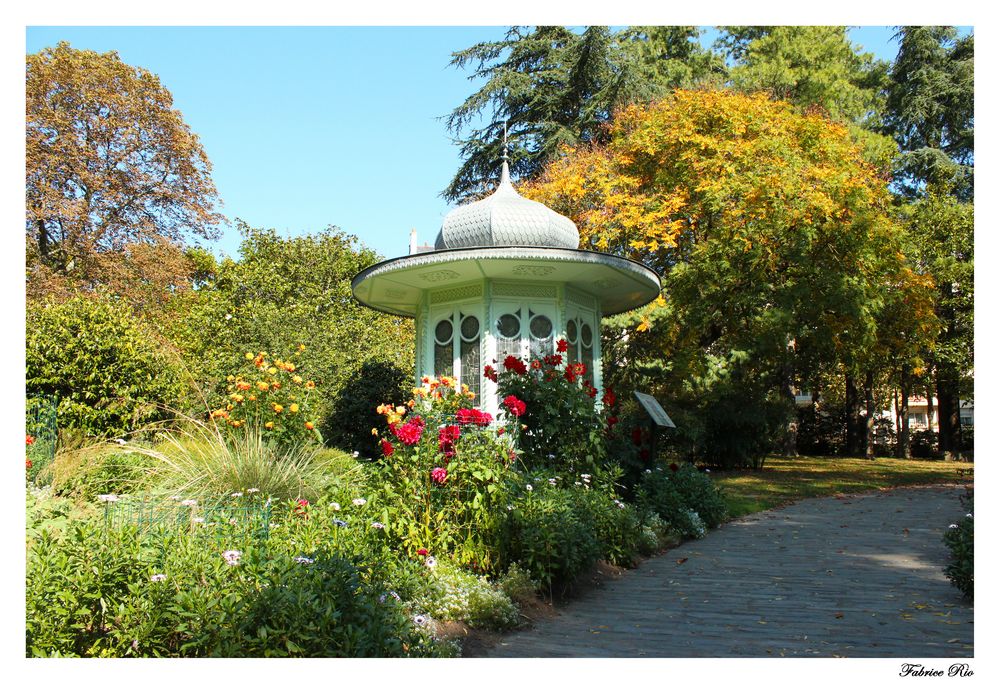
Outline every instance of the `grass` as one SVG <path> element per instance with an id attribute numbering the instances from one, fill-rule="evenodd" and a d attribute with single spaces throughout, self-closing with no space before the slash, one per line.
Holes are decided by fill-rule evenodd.
<path id="1" fill-rule="evenodd" d="M 772 457 L 767 460 L 763 469 L 759 471 L 746 470 L 711 473 L 713 480 L 722 487 L 730 514 L 736 517 L 769 509 L 801 499 L 867 491 L 900 486 L 942 483 L 973 484 L 973 464 L 932 460 L 880 458 L 873 461 L 853 458 L 813 457 L 784 458 Z"/>

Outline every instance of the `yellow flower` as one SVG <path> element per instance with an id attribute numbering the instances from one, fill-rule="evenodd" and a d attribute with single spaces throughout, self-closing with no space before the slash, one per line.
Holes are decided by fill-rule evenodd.
<path id="1" fill-rule="evenodd" d="M 274 403 L 272 407 L 275 413 L 279 413 L 279 414 L 285 409 L 282 405 Z"/>
<path id="2" fill-rule="evenodd" d="M 305 351 L 306 348 L 304 344 L 300 344 L 298 347 L 298 349 L 301 353 L 301 351 Z"/>
<path id="3" fill-rule="evenodd" d="M 289 412 L 292 413 L 297 413 L 299 408 L 298 404 L 294 403 L 289 406 Z"/>
<path id="4" fill-rule="evenodd" d="M 377 407 L 376 411 L 378 415 L 383 415 L 387 413 L 388 411 L 388 406 L 385 404 L 381 404 Z"/>
<path id="5" fill-rule="evenodd" d="M 245 353 L 244 358 L 247 360 L 252 360 L 255 358 L 253 354 L 249 352 Z"/>
<path id="6" fill-rule="evenodd" d="M 289 372 L 294 372 L 296 368 L 295 369 L 295 365 L 291 363 L 286 363 L 288 364 L 285 364 L 284 370 L 287 370 Z"/>
<path id="7" fill-rule="evenodd" d="M 302 380 L 301 376 L 297 375 L 294 375 L 292 379 L 293 383 L 297 384 L 301 384 Z"/>
<path id="8" fill-rule="evenodd" d="M 454 379 L 450 377 L 446 376 L 442 376 L 440 379 L 440 384 L 446 387 L 451 387 L 454 383 Z"/>
<path id="9" fill-rule="evenodd" d="M 469 392 L 469 388 L 467 384 L 463 383 L 461 386 L 462 392 L 467 393 Z"/>
<path id="10" fill-rule="evenodd" d="M 415 404 L 414 399 L 413 401 L 412 399 L 407 402 L 408 407 L 411 409 L 413 408 Z"/>
<path id="11" fill-rule="evenodd" d="M 315 382 L 310 380 L 305 383 L 305 387 L 308 389 L 312 389 L 315 388 Z"/>
<path id="12" fill-rule="evenodd" d="M 395 410 L 397 414 L 401 416 L 405 414 L 406 412 L 406 407 L 402 406 L 398 406 Z"/>
<path id="13" fill-rule="evenodd" d="M 233 382 L 235 379 L 235 377 L 231 375 L 227 376 L 227 381 L 229 382 Z"/>
<path id="14" fill-rule="evenodd" d="M 281 387 L 281 383 L 276 381 L 277 382 L 272 383 L 272 388 L 275 389 L 280 389 Z"/>
<path id="15" fill-rule="evenodd" d="M 401 419 L 399 415 L 393 412 L 387 415 L 387 421 L 390 426 L 396 423 L 400 422 Z"/>
<path id="16" fill-rule="evenodd" d="M 372 435 L 374 436 L 378 436 L 379 433 L 377 428 L 373 428 L 372 431 Z"/>
<path id="17" fill-rule="evenodd" d="M 269 388 L 270 387 L 268 383 L 261 381 L 257 381 L 256 385 L 259 391 L 266 392 Z"/>
<path id="18" fill-rule="evenodd" d="M 272 366 L 267 369 L 267 372 L 272 375 L 275 375 L 277 372 L 277 368 Z"/>
<path id="19" fill-rule="evenodd" d="M 274 423 L 270 421 L 269 421 L 265 423 L 265 428 L 271 430 L 269 429 L 273 429 L 274 425 Z"/>
<path id="20" fill-rule="evenodd" d="M 311 430 L 314 428 L 314 424 L 310 421 L 306 421 L 305 423 L 305 427 L 307 430 Z"/>
<path id="21" fill-rule="evenodd" d="M 251 394 L 247 396 L 248 401 L 254 401 L 256 400 L 256 396 L 253 394 Z"/>
<path id="22" fill-rule="evenodd" d="M 229 396 L 231 400 L 236 403 L 241 403 L 243 400 L 243 396 L 239 394 L 233 394 Z"/>

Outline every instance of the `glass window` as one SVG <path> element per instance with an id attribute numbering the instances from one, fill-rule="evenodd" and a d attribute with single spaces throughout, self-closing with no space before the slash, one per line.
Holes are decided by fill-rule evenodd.
<path id="1" fill-rule="evenodd" d="M 497 346 L 498 361 L 502 364 L 503 360 L 509 355 L 521 357 L 520 340 L 521 325 L 520 320 L 520 310 L 514 313 L 505 313 L 498 318 L 496 325 L 498 335 Z"/>
<path id="2" fill-rule="evenodd" d="M 463 315 L 461 321 L 461 329 L 460 359 L 461 375 L 460 382 L 468 386 L 470 390 L 476 395 L 476 402 L 478 405 L 481 389 L 480 385 L 482 375 L 481 371 L 480 344 L 479 333 L 480 325 L 477 317 L 470 315 Z"/>
<path id="3" fill-rule="evenodd" d="M 530 348 L 532 356 L 543 357 L 553 352 L 553 326 L 551 320 L 546 316 L 542 314 L 537 314 L 529 310 L 529 316 Z"/>

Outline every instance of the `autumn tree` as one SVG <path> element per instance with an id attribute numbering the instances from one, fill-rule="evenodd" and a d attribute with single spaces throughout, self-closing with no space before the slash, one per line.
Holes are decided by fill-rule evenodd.
<path id="1" fill-rule="evenodd" d="M 157 77 L 146 70 L 123 63 L 116 52 L 100 53 L 75 49 L 65 42 L 26 57 L 26 230 L 29 297 L 56 290 L 91 289 L 102 284 L 134 296 L 134 288 L 161 292 L 186 281 L 188 263 L 179 246 L 186 237 L 213 238 L 222 216 L 215 211 L 218 197 L 210 176 L 211 165 L 199 140 L 184 122 L 169 93 Z"/>
<path id="2" fill-rule="evenodd" d="M 570 216 L 579 226 L 583 246 L 637 259 L 663 274 L 664 301 L 643 313 L 638 328 L 627 335 L 625 356 L 670 397 L 712 395 L 697 378 L 735 378 L 747 404 L 771 404 L 777 394 L 791 410 L 791 386 L 833 363 L 854 366 L 859 372 L 878 341 L 878 316 L 887 304 L 887 287 L 905 277 L 909 267 L 900 249 L 901 228 L 891 219 L 885 172 L 867 162 L 845 127 L 819 112 L 799 113 L 792 105 L 756 95 L 706 91 L 677 91 L 673 96 L 648 106 L 629 106 L 612 121 L 607 144 L 566 148 L 526 194 Z"/>

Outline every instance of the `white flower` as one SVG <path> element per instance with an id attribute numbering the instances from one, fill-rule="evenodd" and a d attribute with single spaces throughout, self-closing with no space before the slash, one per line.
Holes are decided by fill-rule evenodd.
<path id="1" fill-rule="evenodd" d="M 243 553 L 237 550 L 226 550 L 222 554 L 228 565 L 233 566 L 239 565 L 239 561 Z"/>
<path id="2" fill-rule="evenodd" d="M 508 505 L 507 508 L 508 511 L 510 511 L 514 510 L 514 506 L 512 505 Z"/>
<path id="3" fill-rule="evenodd" d="M 555 478 L 550 478 L 548 481 L 550 485 L 556 486 L 557 482 Z"/>
<path id="4" fill-rule="evenodd" d="M 968 518 L 973 518 L 973 514 L 971 513 L 967 513 L 966 516 Z"/>
<path id="5" fill-rule="evenodd" d="M 340 504 L 336 502 L 333 502 L 329 504 L 330 508 L 335 511 L 339 511 L 342 509 L 341 508 Z"/>
<path id="6" fill-rule="evenodd" d="M 181 497 L 179 495 L 169 496 L 169 500 L 178 501 L 182 500 L 181 499 Z"/>
<path id="7" fill-rule="evenodd" d="M 548 454 L 548 456 L 547 457 L 551 460 L 553 460 L 557 457 L 553 454 Z"/>
<path id="8" fill-rule="evenodd" d="M 233 492 L 231 495 L 231 497 L 237 498 L 238 497 L 242 497 L 244 493 L 240 492 Z"/>
<path id="9" fill-rule="evenodd" d="M 426 568 L 427 567 L 432 569 L 437 566 L 436 565 L 436 559 L 432 556 L 428 556 L 425 561 Z"/>
<path id="10" fill-rule="evenodd" d="M 352 455 L 354 458 L 358 458 L 359 457 L 359 453 L 358 451 L 354 451 L 353 450 Z"/>
<path id="11" fill-rule="evenodd" d="M 246 489 L 247 493 L 258 493 L 261 489 L 254 487 Z"/>
<path id="12" fill-rule="evenodd" d="M 356 498 L 352 500 L 352 503 L 357 506 L 362 506 L 366 504 L 367 500 L 364 498 Z"/>
<path id="13" fill-rule="evenodd" d="M 526 486 L 526 490 L 529 491 L 533 491 L 533 488 L 531 484 L 527 484 Z"/>
<path id="14" fill-rule="evenodd" d="M 371 527 L 377 529 L 384 529 L 384 524 L 380 522 L 375 522 L 373 523 L 372 523 Z"/>
<path id="15" fill-rule="evenodd" d="M 303 556 L 299 556 L 292 559 L 296 562 L 300 564 L 311 564 L 315 562 L 314 560 Z"/>
<path id="16" fill-rule="evenodd" d="M 193 522 L 198 523 L 204 523 L 205 519 L 202 517 L 195 517 L 194 519 L 193 517 Z"/>
<path id="17" fill-rule="evenodd" d="M 957 529 L 959 525 L 955 524 L 950 524 L 949 527 L 949 529 Z"/>
<path id="18" fill-rule="evenodd" d="M 421 615 L 415 615 L 413 618 L 414 623 L 418 626 L 422 627 L 427 624 L 428 620 L 427 616 Z"/>
<path id="19" fill-rule="evenodd" d="M 711 472 L 710 469 L 706 468 L 704 472 L 707 473 Z"/>
<path id="20" fill-rule="evenodd" d="M 167 575 L 163 574 L 155 574 L 151 576 L 150 581 L 155 582 L 159 582 L 164 581 L 167 579 Z"/>
<path id="21" fill-rule="evenodd" d="M 232 315 L 230 314 L 226 314 L 225 316 L 225 320 L 227 320 L 227 321 L 232 319 Z"/>
<path id="22" fill-rule="evenodd" d="M 121 438 L 117 438 L 115 441 L 116 443 L 120 445 L 124 445 L 127 443 L 126 440 L 125 440 Z"/>
<path id="23" fill-rule="evenodd" d="M 584 473 L 580 475 L 581 479 L 588 480 L 591 478 L 591 475 L 586 473 Z"/>
<path id="24" fill-rule="evenodd" d="M 98 500 L 108 503 L 117 502 L 120 498 L 114 494 L 103 494 L 97 496 Z"/>
<path id="25" fill-rule="evenodd" d="M 185 499 L 180 502 L 180 505 L 185 506 L 195 506 L 197 505 L 197 501 L 193 499 Z"/>
<path id="26" fill-rule="evenodd" d="M 645 474 L 650 474 L 653 472 L 649 469 L 644 470 Z"/>

